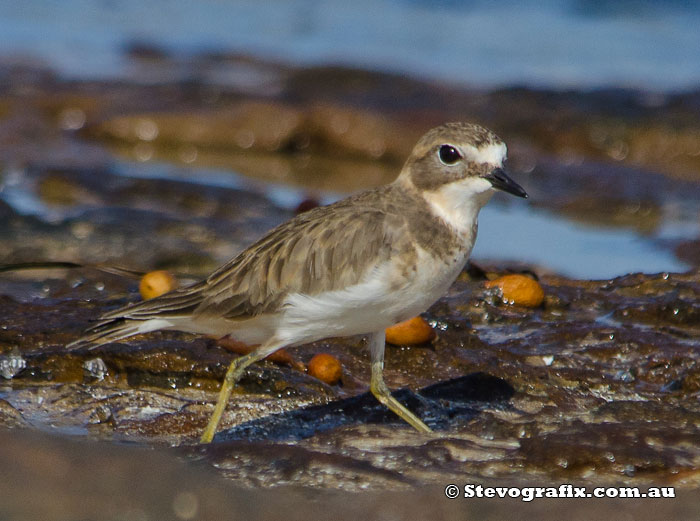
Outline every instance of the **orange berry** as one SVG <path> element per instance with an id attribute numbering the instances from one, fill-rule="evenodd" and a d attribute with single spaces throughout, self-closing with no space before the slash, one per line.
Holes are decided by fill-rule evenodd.
<path id="1" fill-rule="evenodd" d="M 428 342 L 435 338 L 436 334 L 430 325 L 421 317 L 417 316 L 403 322 L 394 325 L 386 329 L 386 341 L 392 344 L 399 345 L 414 345 Z"/>
<path id="2" fill-rule="evenodd" d="M 331 355 L 326 353 L 320 353 L 315 355 L 314 355 L 308 364 L 308 373 L 318 379 L 329 385 L 333 385 L 339 382 L 342 374 L 342 367 L 338 359 Z"/>
<path id="3" fill-rule="evenodd" d="M 535 280 L 527 276 L 518 274 L 508 274 L 485 283 L 487 288 L 498 288 L 501 297 L 504 303 L 535 308 L 541 306 L 544 300 L 544 291 L 540 284 Z"/>
<path id="4" fill-rule="evenodd" d="M 144 300 L 152 299 L 175 289 L 178 285 L 177 281 L 173 275 L 167 271 L 163 270 L 148 272 L 142 277 L 139 286 L 139 292 Z"/>

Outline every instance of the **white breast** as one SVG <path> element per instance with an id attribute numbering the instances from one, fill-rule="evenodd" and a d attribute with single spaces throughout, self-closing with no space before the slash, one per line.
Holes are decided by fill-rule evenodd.
<path id="1" fill-rule="evenodd" d="M 446 292 L 461 270 L 470 251 L 461 251 L 447 259 L 437 259 L 420 249 L 415 269 L 406 270 L 400 259 L 391 260 L 369 273 L 362 282 L 344 289 L 315 295 L 293 294 L 286 298 L 276 335 L 292 344 L 305 343 L 324 338 L 376 332 L 421 313 Z"/>

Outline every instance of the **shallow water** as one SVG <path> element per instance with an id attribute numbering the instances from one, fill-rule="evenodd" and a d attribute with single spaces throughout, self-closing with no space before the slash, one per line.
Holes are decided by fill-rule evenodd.
<path id="1" fill-rule="evenodd" d="M 694 220 L 671 220 L 652 234 L 642 234 L 627 228 L 598 227 L 579 222 L 533 207 L 530 201 L 512 201 L 500 196 L 483 208 L 480 215 L 478 238 L 471 257 L 476 262 L 511 262 L 534 265 L 569 277 L 584 279 L 605 279 L 636 272 L 650 273 L 686 271 L 690 266 L 681 261 L 663 244 L 663 240 L 697 236 L 700 232 L 700 225 Z M 121 161 L 116 164 L 115 172 L 127 177 L 186 181 L 199 185 L 250 190 L 263 194 L 280 207 L 292 210 L 308 196 L 308 190 L 298 186 L 278 183 L 267 183 L 225 170 L 174 167 L 168 163 L 151 162 L 146 164 Z M 59 208 L 45 204 L 29 185 L 8 183 L 0 193 L 1 198 L 22 214 L 35 215 L 52 222 L 80 214 L 81 208 Z M 314 196 L 322 204 L 328 204 L 342 197 L 338 192 L 315 191 Z"/>
<path id="2" fill-rule="evenodd" d="M 134 42 L 144 42 L 178 54 L 206 51 L 232 51 L 287 60 L 299 64 L 337 63 L 410 74 L 464 84 L 490 87 L 516 84 L 561 87 L 627 86 L 662 90 L 685 89 L 700 83 L 700 31 L 700 8 L 696 2 L 655 2 L 639 0 L 595 2 L 571 0 L 541 2 L 412 0 L 311 1 L 231 2 L 175 0 L 100 2 L 71 0 L 55 3 L 28 0 L 21 2 L 0 1 L 0 47 L 5 55 L 36 56 L 70 77 L 111 77 L 143 73 L 124 57 L 124 48 Z"/>
<path id="3" fill-rule="evenodd" d="M 584 279 L 604 279 L 635 272 L 652 273 L 685 271 L 690 267 L 679 260 L 666 248 L 659 243 L 660 236 L 672 232 L 673 226 L 657 235 L 642 235 L 632 230 L 593 227 L 556 216 L 549 212 L 533 209 L 525 204 L 514 204 L 507 207 L 488 205 L 481 211 L 478 238 L 472 254 L 472 259 L 508 260 L 541 266 L 570 277 Z"/>
<path id="4" fill-rule="evenodd" d="M 533 207 L 528 200 L 503 203 L 507 196 L 495 200 L 482 209 L 479 222 L 479 235 L 472 254 L 472 260 L 509 261 L 536 265 L 567 276 L 582 279 L 605 279 L 636 272 L 650 273 L 686 271 L 690 267 L 676 258 L 671 251 L 660 243 L 660 239 L 696 236 L 700 233 L 700 225 L 694 220 L 672 222 L 654 234 L 643 235 L 630 229 L 602 228 L 573 221 Z M 278 183 L 264 183 L 230 171 L 174 168 L 166 164 L 135 165 L 123 162 L 119 170 L 123 175 L 153 178 L 192 180 L 207 185 L 260 191 L 277 204 L 293 210 L 309 192 L 300 187 Z M 328 204 L 343 197 L 341 193 L 316 191 L 314 195 L 323 204 Z"/>

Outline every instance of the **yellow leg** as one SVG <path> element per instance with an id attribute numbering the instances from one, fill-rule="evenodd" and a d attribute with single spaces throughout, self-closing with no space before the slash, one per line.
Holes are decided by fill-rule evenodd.
<path id="1" fill-rule="evenodd" d="M 384 359 L 385 337 L 383 330 L 381 333 L 375 333 L 370 337 L 371 361 L 371 378 L 370 389 L 373 395 L 384 405 L 418 431 L 425 433 L 431 433 L 432 431 L 425 423 L 395 398 L 391 394 L 383 379 L 383 365 Z"/>
<path id="2" fill-rule="evenodd" d="M 214 411 L 203 434 L 200 439 L 201 443 L 210 443 L 213 439 L 233 389 L 236 383 L 240 378 L 247 367 L 253 363 L 264 358 L 273 352 L 284 346 L 278 342 L 274 342 L 270 341 L 248 354 L 240 357 L 232 361 L 229 366 L 222 384 Z"/>

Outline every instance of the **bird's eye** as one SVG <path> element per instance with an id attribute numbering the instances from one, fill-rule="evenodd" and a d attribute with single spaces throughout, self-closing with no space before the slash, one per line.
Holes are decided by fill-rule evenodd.
<path id="1" fill-rule="evenodd" d="M 453 165 L 459 161 L 462 157 L 457 149 L 453 146 L 445 144 L 440 147 L 438 153 L 441 162 L 446 165 Z"/>

